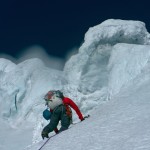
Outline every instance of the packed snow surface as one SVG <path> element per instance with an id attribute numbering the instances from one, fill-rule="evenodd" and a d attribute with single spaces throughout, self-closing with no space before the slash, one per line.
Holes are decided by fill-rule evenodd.
<path id="1" fill-rule="evenodd" d="M 127 90 L 120 92 L 120 94 L 115 97 L 110 101 L 97 107 L 91 114 L 91 117 L 80 123 L 73 126 L 69 130 L 59 134 L 51 138 L 48 143 L 44 146 L 44 150 L 54 149 L 55 150 L 69 150 L 73 149 L 80 150 L 85 150 L 87 149 L 94 150 L 149 150 L 150 148 L 149 140 L 150 138 L 150 126 L 149 128 L 150 120 L 149 118 L 150 114 L 150 103 L 149 99 L 150 95 L 149 93 L 150 89 L 150 81 L 142 83 L 141 87 L 135 89 L 135 87 L 130 87 L 130 91 Z M 35 145 L 27 148 L 29 150 L 36 150 L 41 147 L 44 142 L 45 141 L 41 141 Z"/>
<path id="2" fill-rule="evenodd" d="M 89 114 L 92 116 L 79 124 L 72 125 L 70 129 L 55 136 L 43 147 L 43 150 L 53 149 L 56 150 L 68 150 L 72 149 L 81 150 L 87 149 L 94 150 L 150 150 L 150 130 L 149 126 L 150 106 L 149 95 L 150 87 L 150 35 L 147 31 L 144 22 L 128 20 L 119 20 L 109 19 L 94 27 L 89 28 L 85 36 L 84 41 L 77 54 L 72 56 L 66 63 L 63 71 L 49 68 L 39 58 L 29 59 L 16 64 L 4 58 L 0 58 L 0 121 L 1 130 L 0 141 L 0 148 L 4 150 L 10 150 L 10 148 L 16 150 L 37 150 L 44 142 L 41 138 L 41 132 L 43 128 L 48 122 L 42 118 L 42 112 L 45 108 L 45 104 L 43 98 L 44 94 L 48 91 L 58 89 L 63 91 L 65 96 L 69 97 L 75 101 L 84 115 Z M 75 123 L 79 121 L 74 111 L 73 119 Z M 50 136 L 55 133 L 49 133 Z"/>

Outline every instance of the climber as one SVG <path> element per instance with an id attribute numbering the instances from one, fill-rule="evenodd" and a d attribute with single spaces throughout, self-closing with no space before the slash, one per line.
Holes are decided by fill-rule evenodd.
<path id="1" fill-rule="evenodd" d="M 72 112 L 71 108 L 73 108 L 77 114 L 80 120 L 83 121 L 84 119 L 84 118 L 81 112 L 76 104 L 69 98 L 64 96 L 62 92 L 58 90 L 59 91 L 49 91 L 44 97 L 46 104 L 48 108 L 43 113 L 43 117 L 47 120 L 51 119 L 50 120 L 50 123 L 46 126 L 44 128 L 41 134 L 43 139 L 46 137 L 47 138 L 49 138 L 48 134 L 54 130 L 56 134 L 67 129 L 72 122 Z M 61 121 L 61 127 L 59 131 L 57 128 L 57 124 L 58 126 L 59 121 Z"/>

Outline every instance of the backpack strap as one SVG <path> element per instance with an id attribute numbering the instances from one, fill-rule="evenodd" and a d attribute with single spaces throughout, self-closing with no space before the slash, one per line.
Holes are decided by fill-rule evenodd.
<path id="1" fill-rule="evenodd" d="M 70 123 L 72 123 L 72 111 L 69 105 L 64 103 L 62 104 L 65 106 L 66 114 L 70 119 Z"/>

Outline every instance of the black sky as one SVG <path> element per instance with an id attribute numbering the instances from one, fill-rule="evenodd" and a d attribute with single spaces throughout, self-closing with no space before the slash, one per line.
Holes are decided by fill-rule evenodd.
<path id="1" fill-rule="evenodd" d="M 5 53 L 15 57 L 21 52 L 21 50 L 34 45 L 39 45 L 45 48 L 48 53 L 55 56 L 60 57 L 65 57 L 66 53 L 73 48 L 80 46 L 84 38 L 85 32 L 91 27 L 101 23 L 102 22 L 107 19 L 114 19 L 137 20 L 144 21 L 149 32 L 150 30 L 150 10 L 149 6 L 148 1 L 144 1 L 140 2 L 132 0 L 121 1 L 117 1 L 111 0 L 112 1 L 90 0 L 27 0 L 5 0 L 0 2 L 0 53 Z"/>

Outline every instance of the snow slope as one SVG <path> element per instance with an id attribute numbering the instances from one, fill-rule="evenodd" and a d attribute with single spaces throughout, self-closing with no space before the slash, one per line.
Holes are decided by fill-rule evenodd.
<path id="1" fill-rule="evenodd" d="M 44 150 L 54 149 L 55 150 L 72 150 L 70 149 L 83 150 L 87 149 L 94 150 L 149 150 L 150 148 L 149 139 L 150 141 L 150 126 L 149 128 L 150 120 L 149 118 L 150 114 L 150 103 L 149 99 L 150 95 L 149 90 L 150 92 L 150 80 L 148 81 L 143 81 L 140 87 L 135 87 L 136 85 L 130 87 L 130 91 L 127 89 L 122 91 L 110 101 L 97 107 L 92 113 L 90 118 L 81 123 L 74 126 L 68 130 L 54 137 L 47 143 L 43 149 Z M 39 143 L 27 149 L 29 150 L 37 150 L 44 143 L 39 141 Z"/>
<path id="2" fill-rule="evenodd" d="M 81 46 L 78 53 L 70 58 L 66 63 L 63 71 L 56 70 L 46 67 L 42 60 L 36 58 L 26 60 L 18 64 L 16 64 L 6 59 L 0 58 L 0 120 L 1 124 L 0 147 L 5 150 L 9 150 L 12 144 L 15 150 L 26 149 L 37 149 L 43 142 L 40 135 L 42 129 L 48 122 L 42 118 L 42 112 L 45 108 L 43 98 L 44 94 L 51 89 L 61 89 L 65 95 L 73 99 L 80 108 L 84 115 L 90 113 L 91 117 L 83 122 L 75 126 L 53 138 L 49 144 L 43 149 L 47 150 L 49 147 L 55 150 L 71 149 L 75 147 L 79 150 L 84 149 L 104 149 L 108 150 L 113 149 L 117 150 L 122 149 L 144 149 L 148 150 L 149 148 L 148 140 L 150 139 L 149 134 L 148 122 L 149 109 L 148 111 L 149 104 L 148 97 L 149 99 L 150 67 L 150 35 L 147 31 L 143 22 L 137 21 L 117 20 L 109 19 L 96 26 L 89 29 L 85 35 L 84 43 Z M 73 116 L 75 122 L 79 121 L 75 112 Z M 14 134 L 14 139 L 21 141 L 18 144 L 12 138 Z M 22 142 L 20 136 L 24 133 L 24 137 Z M 66 140 L 71 144 L 66 144 Z M 26 146 L 31 144 L 31 146 Z"/>
<path id="3" fill-rule="evenodd" d="M 3 150 L 20 150 L 27 146 L 27 145 L 32 144 L 32 139 L 31 141 L 33 134 L 33 127 L 32 127 L 26 123 L 25 123 L 21 126 L 20 126 L 17 128 L 13 128 L 7 123 L 3 121 L 0 121 L 0 149 Z"/>

